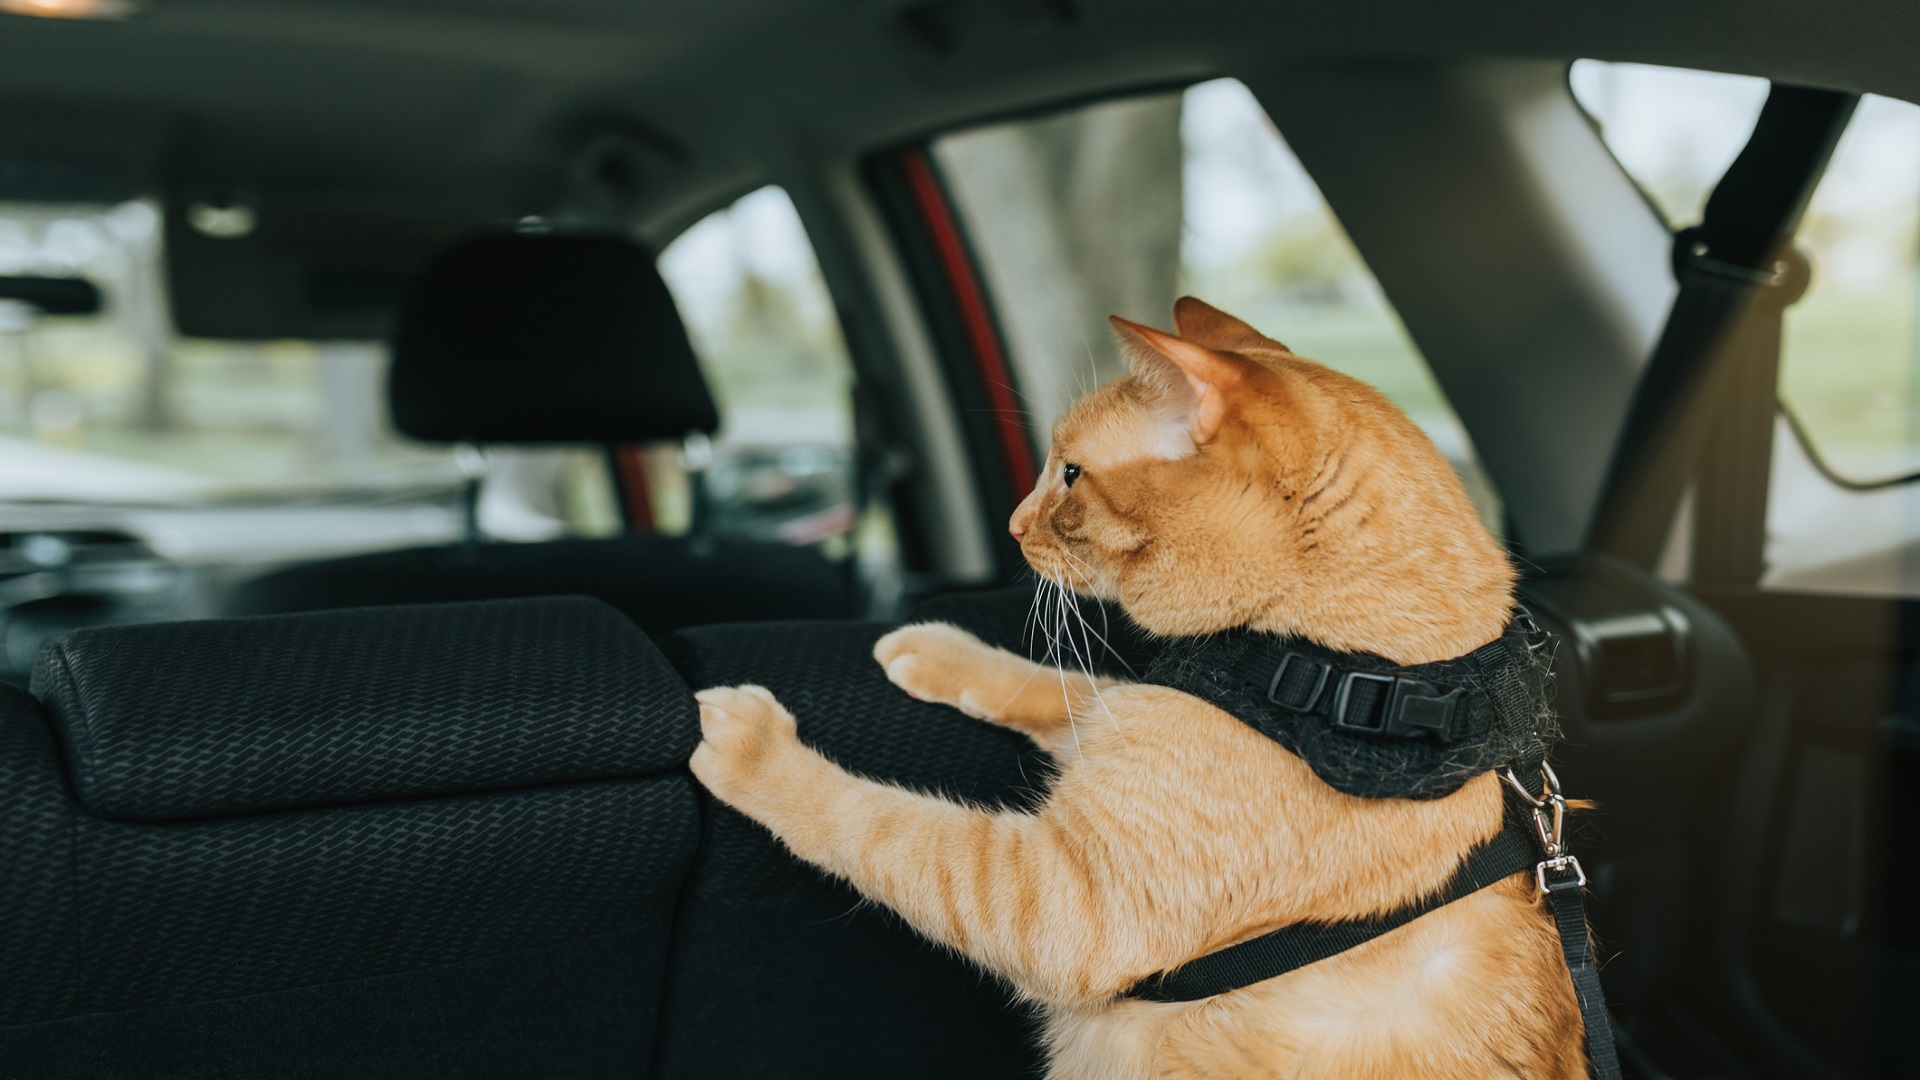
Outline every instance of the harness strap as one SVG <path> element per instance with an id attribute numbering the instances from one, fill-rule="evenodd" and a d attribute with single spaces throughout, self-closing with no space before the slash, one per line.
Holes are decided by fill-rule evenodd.
<path id="1" fill-rule="evenodd" d="M 1150 976 L 1126 990 L 1123 997 L 1160 1002 L 1196 1001 L 1273 978 L 1339 954 L 1404 925 L 1436 909 L 1514 875 L 1533 871 L 1539 861 L 1538 846 L 1525 823 L 1516 817 L 1491 840 L 1470 852 L 1452 878 L 1429 898 L 1373 919 L 1329 924 L 1293 924 L 1190 961 L 1176 969 Z"/>
<path id="2" fill-rule="evenodd" d="M 1530 769 L 1558 733 L 1548 701 L 1549 673 L 1539 651 L 1547 639 L 1523 609 L 1500 636 L 1462 657 L 1405 666 L 1375 655 L 1335 650 L 1305 638 L 1240 629 L 1166 641 L 1140 681 L 1178 690 L 1219 708 L 1302 758 L 1321 780 L 1349 796 L 1429 799 L 1447 796 L 1473 777 L 1511 765 Z"/>
<path id="3" fill-rule="evenodd" d="M 1121 997 L 1162 1003 L 1197 1001 L 1275 978 L 1347 951 L 1383 935 L 1441 907 L 1515 875 L 1530 872 L 1548 900 L 1581 1016 L 1587 1053 L 1594 1080 L 1621 1080 L 1621 1073 L 1597 963 L 1588 930 L 1582 893 L 1586 878 L 1578 862 L 1565 852 L 1553 808 L 1563 808 L 1550 768 L 1544 770 L 1554 786 L 1533 812 L 1514 804 L 1500 833 L 1471 851 L 1448 882 L 1429 897 L 1377 918 L 1332 924 L 1293 924 L 1195 959 L 1179 967 L 1147 977 L 1126 990 Z"/>

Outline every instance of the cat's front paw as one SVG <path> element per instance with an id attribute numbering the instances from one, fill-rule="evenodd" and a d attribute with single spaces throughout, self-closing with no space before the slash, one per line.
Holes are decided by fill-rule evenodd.
<path id="1" fill-rule="evenodd" d="M 694 774 L 718 799 L 740 809 L 757 790 L 765 794 L 765 782 L 787 753 L 800 747 L 793 715 L 765 688 L 753 685 L 708 688 L 695 694 L 700 710 L 702 740 L 689 761 Z"/>
<path id="2" fill-rule="evenodd" d="M 980 700 L 977 689 L 985 667 L 991 664 L 997 652 L 973 635 L 950 624 L 937 622 L 912 625 L 890 632 L 877 641 L 873 654 L 891 681 L 916 699 L 952 706 L 978 719 L 992 719 L 992 709 Z"/>

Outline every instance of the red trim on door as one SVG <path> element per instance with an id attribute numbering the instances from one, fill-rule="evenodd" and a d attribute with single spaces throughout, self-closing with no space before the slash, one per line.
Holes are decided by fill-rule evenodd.
<path id="1" fill-rule="evenodd" d="M 958 313 L 972 349 L 993 414 L 994 425 L 1009 474 L 1010 489 L 1018 500 L 1034 485 L 1036 469 L 1026 415 L 1014 392 L 1012 375 L 985 294 L 945 192 L 924 149 L 916 148 L 901 152 L 903 174 L 943 270 Z"/>
<path id="2" fill-rule="evenodd" d="M 651 534 L 657 529 L 653 513 L 650 477 L 644 447 L 637 444 L 615 446 L 610 454 L 626 520 L 627 530 L 632 533 Z"/>

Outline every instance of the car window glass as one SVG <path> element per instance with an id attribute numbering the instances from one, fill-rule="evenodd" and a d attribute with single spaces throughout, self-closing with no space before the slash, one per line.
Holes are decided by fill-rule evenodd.
<path id="1" fill-rule="evenodd" d="M 453 448 L 410 442 L 391 429 L 385 402 L 386 348 L 378 342 L 196 340 L 175 335 L 167 317 L 158 213 L 150 203 L 137 201 L 116 205 L 0 204 L 0 275 L 80 276 L 100 287 L 103 309 L 87 316 L 46 315 L 19 302 L 0 301 L 0 502 L 70 505 L 81 516 L 135 508 L 184 511 L 225 509 L 245 514 L 216 529 L 184 526 L 167 532 L 173 557 L 284 561 L 455 538 L 465 527 L 459 494 L 465 479 Z M 496 468 L 518 479 L 514 492 L 494 483 L 482 505 L 482 525 L 503 540 L 610 531 L 618 523 L 603 465 L 593 452 L 495 452 Z M 260 513 L 297 504 L 309 507 L 301 528 L 267 528 Z"/>
<path id="2" fill-rule="evenodd" d="M 1920 563 L 1904 554 L 1920 539 L 1920 491 L 1895 481 L 1920 467 L 1920 337 L 1916 337 L 1916 258 L 1920 256 L 1920 105 L 1866 94 L 1838 145 L 1794 242 L 1811 266 L 1811 285 L 1784 318 L 1778 389 L 1783 408 L 1776 438 L 1769 502 L 1766 585 L 1906 595 L 1920 593 Z M 1624 167 L 1680 227 L 1697 221 L 1707 193 L 1749 134 L 1766 90 L 1765 81 L 1737 76 L 1582 61 L 1572 67 L 1571 86 Z"/>
<path id="3" fill-rule="evenodd" d="M 965 221 L 1014 358 L 1020 390 L 1042 433 L 1075 396 L 1124 369 L 1103 321 L 1109 312 L 1165 326 L 1174 297 L 1188 292 L 1240 316 L 1299 352 L 1374 384 L 1410 413 L 1454 463 L 1491 528 L 1502 530 L 1497 496 L 1481 470 L 1467 434 L 1387 300 L 1322 196 L 1248 89 L 1236 80 L 1222 78 L 1173 93 L 1101 104 L 1058 115 L 968 130 L 936 140 L 935 155 Z"/>
<path id="4" fill-rule="evenodd" d="M 667 246 L 658 260 L 720 407 L 722 425 L 711 446 L 712 460 L 704 478 L 710 529 L 723 534 L 801 544 L 825 544 L 835 553 L 844 552 L 855 524 L 851 399 L 852 369 L 830 297 L 799 216 L 785 190 L 769 186 L 749 194 L 693 225 Z M 693 501 L 684 448 L 662 448 L 649 455 L 655 515 L 663 530 L 686 529 Z"/>
<path id="5" fill-rule="evenodd" d="M 1615 158 L 1673 228 L 1698 222 L 1711 189 L 1748 140 L 1770 87 L 1766 79 L 1674 68 L 1580 60 L 1572 64 L 1568 78 L 1576 99 L 1594 122 Z"/>

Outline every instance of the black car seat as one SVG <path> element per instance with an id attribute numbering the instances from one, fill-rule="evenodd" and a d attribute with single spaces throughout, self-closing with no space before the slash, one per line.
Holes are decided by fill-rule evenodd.
<path id="1" fill-rule="evenodd" d="M 703 794 L 706 806 L 700 849 L 676 924 L 655 1076 L 667 1080 L 800 1080 L 854 1077 L 978 1078 L 1039 1076 L 1043 1065 L 1036 1025 L 1001 982 L 922 938 L 889 911 L 863 901 L 851 888 L 795 860 L 766 829 Z M 915 701 L 890 683 L 871 656 L 872 645 L 890 626 L 849 622 L 710 626 L 681 631 L 661 645 L 692 687 L 753 682 L 770 688 L 797 716 L 801 740 L 862 775 L 989 804 L 1021 806 L 1036 803 L 1048 779 L 1049 761 L 1024 737 L 941 706 Z"/>
<path id="2" fill-rule="evenodd" d="M 683 765 L 699 735 L 687 688 L 632 622 L 592 599 L 559 598 L 115 627 L 74 632 L 41 654 L 30 695 L 0 685 L 0 1077 L 642 1077 L 650 1067 L 674 910 L 700 833 L 696 790 Z"/>
<path id="3" fill-rule="evenodd" d="M 644 443 L 713 432 L 718 423 L 716 409 L 672 297 L 647 252 L 615 237 L 515 234 L 470 239 L 444 250 L 415 282 L 393 342 L 390 399 L 396 428 L 415 439 L 472 444 Z M 240 584 L 226 599 L 224 613 L 237 615 L 574 593 L 602 598 L 654 634 L 705 622 L 847 616 L 854 612 L 853 588 L 847 573 L 818 552 L 768 542 L 633 534 L 613 538 L 522 544 L 476 542 L 374 553 L 281 569 Z"/>

